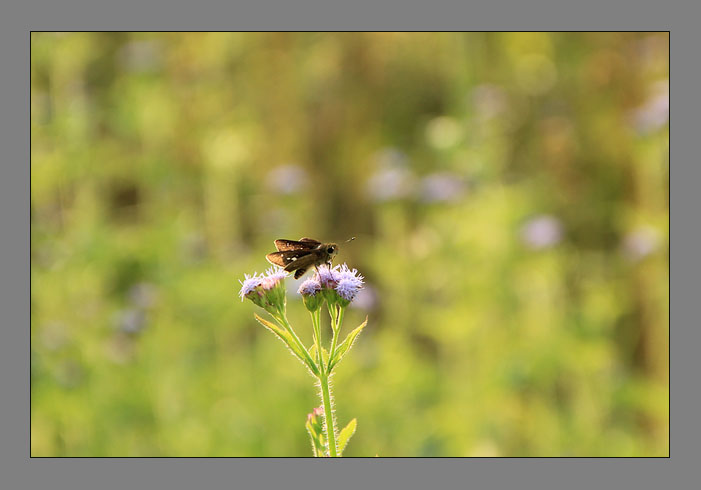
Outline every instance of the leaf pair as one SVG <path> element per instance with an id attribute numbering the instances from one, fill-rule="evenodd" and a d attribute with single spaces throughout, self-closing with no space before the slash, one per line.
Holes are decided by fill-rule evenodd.
<path id="1" fill-rule="evenodd" d="M 256 314 L 254 314 L 257 321 L 267 329 L 277 336 L 300 361 L 307 366 L 314 376 L 318 376 L 319 374 L 318 368 L 304 348 L 298 344 L 293 336 L 288 331 L 273 323 L 268 321 Z"/>

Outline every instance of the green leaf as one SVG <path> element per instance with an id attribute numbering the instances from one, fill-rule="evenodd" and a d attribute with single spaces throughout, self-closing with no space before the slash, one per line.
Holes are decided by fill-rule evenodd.
<path id="1" fill-rule="evenodd" d="M 339 363 L 342 358 L 348 351 L 352 346 L 357 337 L 363 329 L 367 324 L 368 319 L 366 316 L 366 320 L 358 327 L 351 332 L 345 339 L 336 349 L 329 363 L 328 371 L 331 372 L 334 366 Z"/>
<path id="2" fill-rule="evenodd" d="M 279 326 L 266 320 L 258 315 L 254 313 L 255 319 L 262 325 L 274 334 L 281 340 L 282 340 L 291 352 L 310 369 L 315 376 L 318 376 L 318 370 L 315 364 L 310 364 L 307 359 L 307 356 L 297 344 L 291 334 Z"/>
<path id="3" fill-rule="evenodd" d="M 338 438 L 339 456 L 341 456 L 349 440 L 355 432 L 357 424 L 356 417 L 347 424 L 345 428 L 341 430 Z"/>

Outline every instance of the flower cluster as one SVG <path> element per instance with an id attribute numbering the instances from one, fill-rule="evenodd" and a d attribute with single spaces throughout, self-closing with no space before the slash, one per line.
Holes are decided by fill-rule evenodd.
<path id="1" fill-rule="evenodd" d="M 363 286 L 363 276 L 359 274 L 356 269 L 351 269 L 345 264 L 331 268 L 324 265 L 320 266 L 314 276 L 302 283 L 298 291 L 302 295 L 306 307 L 311 311 L 317 310 L 321 305 L 324 299 L 330 304 L 339 304 L 344 308 L 354 299 L 358 292 Z"/>
<path id="2" fill-rule="evenodd" d="M 265 275 L 261 274 L 259 277 L 255 272 L 252 277 L 245 273 L 245 281 L 239 281 L 242 285 L 239 294 L 242 300 L 247 297 L 257 305 L 274 315 L 284 311 L 286 301 L 284 285 L 282 281 L 288 274 L 284 269 L 276 266 L 267 270 Z"/>

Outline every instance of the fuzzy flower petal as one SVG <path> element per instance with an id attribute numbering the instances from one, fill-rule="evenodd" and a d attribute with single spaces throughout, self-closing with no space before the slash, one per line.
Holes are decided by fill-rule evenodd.
<path id="1" fill-rule="evenodd" d="M 276 266 L 270 268 L 266 271 L 266 275 L 263 279 L 261 284 L 264 290 L 269 290 L 276 286 L 281 280 L 288 276 L 288 274 L 283 268 Z"/>
<path id="2" fill-rule="evenodd" d="M 340 266 L 337 266 L 336 273 L 338 279 L 337 284 L 335 287 L 336 292 L 346 301 L 352 301 L 358 292 L 363 286 L 363 276 L 359 274 L 356 269 L 349 269 L 345 263 Z"/>
<path id="3" fill-rule="evenodd" d="M 301 284 L 298 290 L 298 293 L 304 296 L 313 296 L 321 290 L 321 285 L 315 277 L 311 277 L 313 278 L 308 279 Z"/>
<path id="4" fill-rule="evenodd" d="M 338 282 L 338 276 L 337 267 L 331 268 L 325 265 L 318 266 L 318 272 L 315 276 L 322 287 L 328 287 L 333 288 Z"/>
<path id="5" fill-rule="evenodd" d="M 263 275 L 259 276 L 255 273 L 251 276 L 245 273 L 245 281 L 239 281 L 242 285 L 239 295 L 242 301 L 248 295 L 256 289 L 262 283 L 264 278 Z"/>

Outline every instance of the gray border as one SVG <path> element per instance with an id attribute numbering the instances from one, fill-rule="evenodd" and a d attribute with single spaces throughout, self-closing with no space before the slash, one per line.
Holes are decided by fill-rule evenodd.
<path id="1" fill-rule="evenodd" d="M 0 261 L 3 281 L 0 353 L 0 374 L 3 397 L 0 424 L 0 480 L 2 488 L 171 488 L 386 488 L 630 488 L 687 488 L 679 482 L 693 481 L 685 461 L 696 462 L 698 453 L 688 448 L 700 424 L 691 416 L 699 413 L 698 389 L 681 389 L 685 384 L 692 387 L 699 366 L 691 364 L 700 333 L 689 304 L 698 298 L 693 279 L 698 277 L 698 260 L 692 260 L 690 251 L 701 248 L 694 226 L 677 227 L 674 241 L 676 293 L 671 303 L 674 333 L 671 337 L 675 391 L 672 408 L 674 459 L 379 459 L 353 459 L 329 462 L 307 459 L 29 459 L 29 417 L 28 360 L 29 320 L 29 218 L 29 119 L 28 114 L 29 30 L 113 29 L 266 30 L 340 30 L 349 29 L 452 30 L 551 29 L 673 30 L 673 59 L 678 60 L 672 82 L 675 104 L 674 170 L 671 174 L 671 187 L 676 189 L 674 207 L 675 223 L 683 223 L 682 212 L 694 224 L 693 185 L 698 182 L 698 158 L 688 143 L 698 136 L 698 124 L 691 124 L 691 116 L 700 114 L 698 92 L 689 88 L 699 86 L 697 47 L 683 21 L 699 18 L 699 8 L 691 2 L 612 1 L 592 0 L 566 5 L 558 1 L 510 2 L 490 0 L 486 10 L 456 0 L 434 1 L 399 0 L 365 3 L 342 1 L 332 8 L 327 1 L 259 0 L 248 6 L 222 0 L 189 2 L 168 0 L 107 2 L 99 7 L 89 0 L 43 1 L 26 0 L 20 5 L 4 6 L 0 29 L 0 58 L 3 63 L 2 88 L 0 92 L 2 153 L 0 209 L 4 231 Z M 690 120 L 682 126 L 682 115 Z M 339 480 L 328 485 L 332 476 Z"/>

